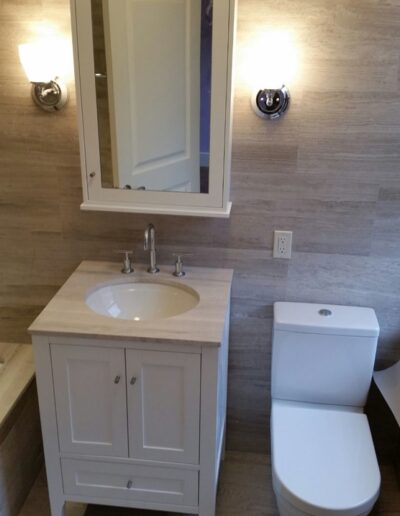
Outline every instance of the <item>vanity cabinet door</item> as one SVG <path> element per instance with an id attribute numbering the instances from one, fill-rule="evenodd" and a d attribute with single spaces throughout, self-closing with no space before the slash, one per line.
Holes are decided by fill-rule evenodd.
<path id="1" fill-rule="evenodd" d="M 128 412 L 129 440 L 130 457 L 138 459 L 195 464 L 199 464 L 199 423 L 200 401 L 200 355 L 196 354 L 133 350 L 127 350 Z"/>
<path id="2" fill-rule="evenodd" d="M 51 349 L 56 407 L 60 447 L 62 453 L 77 453 L 85 455 L 111 456 L 128 457 L 126 398 L 125 359 L 123 349 L 91 347 L 84 347 L 68 345 L 51 345 Z"/>

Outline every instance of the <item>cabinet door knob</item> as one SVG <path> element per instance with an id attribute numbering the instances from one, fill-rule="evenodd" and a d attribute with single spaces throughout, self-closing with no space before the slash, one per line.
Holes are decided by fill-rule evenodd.
<path id="1" fill-rule="evenodd" d="M 130 384 L 133 385 L 136 383 L 137 379 L 137 378 L 133 376 L 131 379 Z"/>
<path id="2" fill-rule="evenodd" d="M 131 481 L 130 479 L 127 483 L 127 489 L 131 489 L 133 485 L 132 479 Z"/>
<path id="3" fill-rule="evenodd" d="M 114 382 L 115 384 L 119 384 L 120 380 L 121 380 L 121 376 L 119 375 L 115 377 Z"/>

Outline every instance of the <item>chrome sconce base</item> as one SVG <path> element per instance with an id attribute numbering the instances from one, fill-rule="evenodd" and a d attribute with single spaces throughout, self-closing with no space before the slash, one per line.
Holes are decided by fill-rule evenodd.
<path id="1" fill-rule="evenodd" d="M 253 109 L 259 117 L 272 120 L 280 118 L 288 108 L 290 100 L 290 95 L 286 86 L 282 85 L 281 89 L 264 89 L 258 90 L 253 96 L 252 94 L 251 102 Z"/>
<path id="2" fill-rule="evenodd" d="M 66 85 L 58 78 L 46 83 L 40 82 L 32 82 L 31 94 L 35 104 L 44 110 L 49 112 L 58 111 L 64 107 L 68 100 L 68 91 Z"/>

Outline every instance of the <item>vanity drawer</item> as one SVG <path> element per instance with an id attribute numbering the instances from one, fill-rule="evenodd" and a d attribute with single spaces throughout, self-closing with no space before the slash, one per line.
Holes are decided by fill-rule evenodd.
<path id="1" fill-rule="evenodd" d="M 131 501 L 149 502 L 191 506 L 198 506 L 198 471 L 179 468 L 138 465 L 69 459 L 61 459 L 64 490 L 65 495 L 74 495 Z"/>

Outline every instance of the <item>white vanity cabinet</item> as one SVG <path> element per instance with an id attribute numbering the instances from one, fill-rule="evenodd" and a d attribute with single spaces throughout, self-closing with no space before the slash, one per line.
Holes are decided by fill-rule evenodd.
<path id="1" fill-rule="evenodd" d="M 146 265 L 135 264 L 135 272 L 129 278 L 121 274 L 120 264 L 109 262 L 82 262 L 30 327 L 35 357 L 36 375 L 51 512 L 52 516 L 65 516 L 65 502 L 76 502 L 214 516 L 219 472 L 225 442 L 230 301 L 233 271 L 229 269 L 186 267 L 186 277 L 172 280 L 171 266 L 161 266 L 156 278 L 148 274 Z M 107 317 L 92 310 L 87 302 L 88 295 L 101 286 L 128 283 L 148 284 L 150 282 L 196 293 L 197 305 L 177 315 L 143 320 Z"/>
<path id="2" fill-rule="evenodd" d="M 215 512 L 215 502 L 219 465 L 224 446 L 228 337 L 227 331 L 220 347 L 206 347 L 199 344 L 157 343 L 38 335 L 33 335 L 37 372 L 37 378 L 52 516 L 63 516 L 65 501 L 71 501 L 153 509 L 213 516 Z"/>

